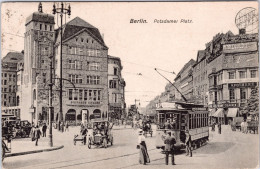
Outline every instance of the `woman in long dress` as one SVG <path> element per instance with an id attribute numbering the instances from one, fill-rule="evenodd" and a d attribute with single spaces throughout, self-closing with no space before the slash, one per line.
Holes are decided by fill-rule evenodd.
<path id="1" fill-rule="evenodd" d="M 139 156 L 139 163 L 145 165 L 148 163 L 150 163 L 149 155 L 148 154 L 146 145 L 145 141 L 145 137 L 142 130 L 139 131 L 138 143 L 140 147 Z"/>

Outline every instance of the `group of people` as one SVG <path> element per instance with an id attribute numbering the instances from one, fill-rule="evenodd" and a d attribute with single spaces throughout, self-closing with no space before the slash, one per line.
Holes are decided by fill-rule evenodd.
<path id="1" fill-rule="evenodd" d="M 212 131 L 215 131 L 215 128 L 216 124 L 218 128 L 218 133 L 221 134 L 221 122 L 219 122 L 217 123 L 213 122 L 212 127 Z"/>
<path id="2" fill-rule="evenodd" d="M 173 132 L 165 130 L 165 136 L 163 137 L 162 138 L 164 142 L 165 146 L 164 150 L 165 156 L 165 164 L 168 165 L 169 161 L 169 156 L 171 156 L 171 163 L 172 165 L 176 165 L 175 163 L 174 152 L 175 150 L 174 145 L 176 144 L 176 140 Z M 138 144 L 137 147 L 139 150 L 139 163 L 145 165 L 148 163 L 150 163 L 150 159 L 148 154 L 147 147 L 145 141 L 145 133 L 141 130 L 139 130 Z M 186 156 L 188 156 L 192 157 L 192 152 L 191 148 L 192 144 L 191 135 L 190 135 L 188 130 L 186 130 L 185 133 L 186 137 L 185 141 L 186 149 Z"/>
<path id="3" fill-rule="evenodd" d="M 177 124 L 172 120 L 174 119 L 167 119 L 163 126 L 163 129 L 174 129 L 175 128 L 175 124 Z"/>

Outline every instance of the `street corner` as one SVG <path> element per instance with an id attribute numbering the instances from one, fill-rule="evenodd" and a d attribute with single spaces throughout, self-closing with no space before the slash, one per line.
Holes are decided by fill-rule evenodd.
<path id="1" fill-rule="evenodd" d="M 38 153 L 52 151 L 58 150 L 64 148 L 64 145 L 59 145 L 61 146 L 54 146 L 50 148 L 44 148 L 35 150 L 27 151 L 18 152 L 14 153 L 6 154 L 5 158 L 6 157 L 11 157 L 24 155 Z"/>

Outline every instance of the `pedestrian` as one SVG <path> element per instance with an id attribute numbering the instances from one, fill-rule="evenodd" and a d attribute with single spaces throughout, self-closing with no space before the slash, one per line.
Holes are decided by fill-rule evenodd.
<path id="1" fill-rule="evenodd" d="M 167 119 L 165 123 L 164 124 L 164 129 L 171 129 L 170 120 L 171 119 Z"/>
<path id="2" fill-rule="evenodd" d="M 244 133 L 247 134 L 248 132 L 248 124 L 246 120 L 245 119 L 244 126 Z"/>
<path id="3" fill-rule="evenodd" d="M 188 154 L 191 158 L 192 157 L 191 142 L 191 135 L 190 135 L 188 130 L 187 129 L 185 135 L 186 133 L 185 145 L 186 143 L 186 156 L 188 156 Z"/>
<path id="4" fill-rule="evenodd" d="M 41 132 L 38 125 L 37 125 L 35 130 L 34 131 L 34 137 L 36 141 L 35 145 L 38 146 L 38 140 L 40 139 L 41 133 Z"/>
<path id="5" fill-rule="evenodd" d="M 86 145 L 86 138 L 88 131 L 86 127 L 84 125 L 82 132 L 81 130 L 81 134 L 83 141 L 84 145 Z"/>
<path id="6" fill-rule="evenodd" d="M 34 136 L 35 129 L 35 127 L 33 123 L 30 133 L 30 136 L 32 141 L 36 140 L 35 139 L 35 136 L 34 138 L 35 135 Z"/>
<path id="7" fill-rule="evenodd" d="M 212 127 L 212 131 L 215 131 L 215 122 L 213 122 Z"/>
<path id="8" fill-rule="evenodd" d="M 166 138 L 164 139 L 165 149 L 164 147 L 165 155 L 165 164 L 168 165 L 169 155 L 171 155 L 171 161 L 172 165 L 177 165 L 175 164 L 174 153 L 174 144 L 176 144 L 176 141 L 174 137 L 172 136 L 170 131 L 168 131 L 167 134 Z"/>
<path id="9" fill-rule="evenodd" d="M 219 122 L 218 125 L 218 133 L 221 134 L 221 122 Z"/>
<path id="10" fill-rule="evenodd" d="M 138 142 L 138 146 L 140 150 L 139 153 L 139 163 L 145 165 L 148 163 L 150 163 L 150 159 L 147 151 L 147 147 L 145 142 L 145 138 L 143 134 L 143 132 L 141 129 L 139 132 Z"/>
<path id="11" fill-rule="evenodd" d="M 65 131 L 69 131 L 69 125 L 67 120 L 65 126 Z"/>
<path id="12" fill-rule="evenodd" d="M 46 133 L 47 127 L 45 122 L 42 128 L 43 137 L 46 137 Z"/>

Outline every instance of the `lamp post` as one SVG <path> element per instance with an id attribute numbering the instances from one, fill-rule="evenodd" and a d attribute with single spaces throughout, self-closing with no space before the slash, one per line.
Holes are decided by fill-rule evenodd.
<path id="1" fill-rule="evenodd" d="M 61 6 L 60 8 L 56 8 L 55 3 L 54 3 L 53 8 L 53 12 L 54 16 L 57 12 L 57 14 L 60 14 L 61 21 L 60 30 L 60 108 L 59 121 L 62 121 L 63 119 L 62 101 L 62 93 L 63 95 L 62 86 L 62 33 L 63 33 L 62 29 L 63 19 L 63 15 L 69 14 L 67 15 L 70 16 L 71 14 L 71 8 L 69 4 L 68 8 L 64 7 L 63 1 L 62 3 L 61 1 Z"/>
<path id="2" fill-rule="evenodd" d="M 52 78 L 52 60 L 53 58 L 52 53 L 49 58 L 50 58 L 50 76 L 49 89 L 50 87 L 49 92 L 49 143 L 50 147 L 53 147 L 53 143 L 52 130 L 52 118 L 51 120 L 53 107 L 52 104 L 52 85 L 53 87 Z"/>

